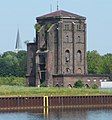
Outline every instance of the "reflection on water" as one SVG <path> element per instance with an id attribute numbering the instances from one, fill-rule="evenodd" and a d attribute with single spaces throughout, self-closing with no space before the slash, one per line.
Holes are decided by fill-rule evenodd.
<path id="1" fill-rule="evenodd" d="M 42 109 L 38 110 L 32 110 L 20 112 L 21 111 L 15 112 L 1 112 L 0 115 L 0 120 L 112 120 L 112 109 L 80 109 L 82 108 L 78 109 L 74 109 L 72 108 L 66 109 L 60 108 L 62 109 L 57 108 L 59 109 L 50 109 L 47 116 L 47 114 L 44 115 L 43 111 Z"/>

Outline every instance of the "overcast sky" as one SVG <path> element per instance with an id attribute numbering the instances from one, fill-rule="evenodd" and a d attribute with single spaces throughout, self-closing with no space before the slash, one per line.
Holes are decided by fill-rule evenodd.
<path id="1" fill-rule="evenodd" d="M 2 53 L 6 51 L 14 51 L 15 46 L 18 27 L 19 27 L 21 42 L 22 40 L 22 45 L 23 49 L 26 49 L 24 42 L 24 41 L 28 40 L 32 41 L 34 39 L 35 35 L 34 25 L 36 22 L 35 18 L 38 16 L 46 14 L 50 12 L 50 7 L 52 4 L 52 11 L 56 11 L 56 8 L 57 0 L 0 0 L 0 49 L 0 53 Z M 59 9 L 75 13 L 86 17 L 87 19 L 87 50 L 92 51 L 92 50 L 96 50 L 101 54 L 112 53 L 112 0 L 59 0 Z"/>

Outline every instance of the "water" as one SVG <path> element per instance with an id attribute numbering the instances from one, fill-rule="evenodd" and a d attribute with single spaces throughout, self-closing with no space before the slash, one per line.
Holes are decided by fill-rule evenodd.
<path id="1" fill-rule="evenodd" d="M 4 112 L 0 113 L 0 120 L 112 120 L 112 109 L 78 109 L 80 110 L 74 109 L 52 109 L 51 111 L 50 109 L 48 115 L 46 112 L 46 116 L 42 111 L 44 110 L 25 111 L 23 112 Z"/>

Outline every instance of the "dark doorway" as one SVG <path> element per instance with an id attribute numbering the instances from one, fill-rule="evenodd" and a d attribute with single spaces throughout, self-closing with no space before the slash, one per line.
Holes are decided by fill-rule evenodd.
<path id="1" fill-rule="evenodd" d="M 46 67 L 45 69 L 46 65 L 46 54 L 45 53 L 41 53 L 39 56 L 39 63 L 40 71 L 41 75 L 40 84 L 44 83 L 46 79 Z"/>

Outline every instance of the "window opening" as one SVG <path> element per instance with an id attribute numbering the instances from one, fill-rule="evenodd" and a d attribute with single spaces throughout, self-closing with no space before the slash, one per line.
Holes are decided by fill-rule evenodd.
<path id="1" fill-rule="evenodd" d="M 79 62 L 83 61 L 82 60 L 82 55 L 80 50 L 79 49 L 77 53 L 78 61 Z"/>
<path id="2" fill-rule="evenodd" d="M 70 61 L 70 54 L 69 50 L 66 50 L 65 53 L 65 61 L 68 62 Z"/>
<path id="3" fill-rule="evenodd" d="M 66 35 L 66 42 L 69 42 L 69 37 L 70 36 Z"/>
<path id="4" fill-rule="evenodd" d="M 81 42 L 81 38 L 82 37 L 78 36 L 78 42 Z"/>

